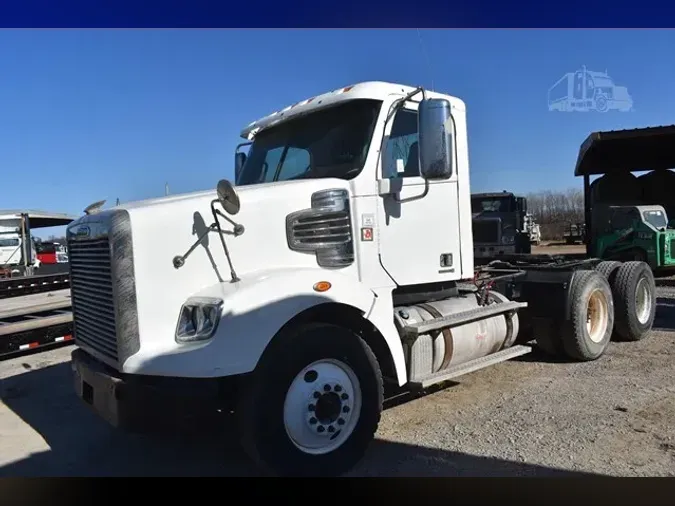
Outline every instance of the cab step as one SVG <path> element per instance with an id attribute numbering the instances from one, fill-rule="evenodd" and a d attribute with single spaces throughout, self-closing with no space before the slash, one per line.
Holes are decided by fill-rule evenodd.
<path id="1" fill-rule="evenodd" d="M 414 389 L 424 389 L 435 384 L 450 380 L 459 376 L 473 372 L 498 363 L 503 362 L 516 357 L 524 355 L 532 351 L 532 347 L 524 345 L 517 345 L 493 354 L 466 362 L 435 373 L 420 380 L 409 382 L 408 386 Z"/>
<path id="2" fill-rule="evenodd" d="M 527 307 L 527 302 L 522 302 L 511 301 L 502 303 L 496 303 L 462 312 L 416 323 L 407 324 L 401 330 L 404 338 L 414 338 L 428 333 L 432 331 L 461 325 L 495 316 Z"/>

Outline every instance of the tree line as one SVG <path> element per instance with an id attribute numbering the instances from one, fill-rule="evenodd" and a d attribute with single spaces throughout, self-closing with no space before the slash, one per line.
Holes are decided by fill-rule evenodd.
<path id="1" fill-rule="evenodd" d="M 570 223 L 580 223 L 584 221 L 584 205 L 583 190 L 576 188 L 572 188 L 562 191 L 553 191 L 549 190 L 531 193 L 527 194 L 528 212 L 532 214 L 540 227 L 543 240 L 560 240 Z M 45 241 L 66 244 L 66 238 L 62 236 L 50 235 Z"/>
<path id="2" fill-rule="evenodd" d="M 583 190 L 576 188 L 571 188 L 563 191 L 555 191 L 548 190 L 527 194 L 528 212 L 532 214 L 540 227 L 543 240 L 560 240 L 563 236 L 563 232 L 569 227 L 570 223 L 584 223 L 584 199 Z"/>

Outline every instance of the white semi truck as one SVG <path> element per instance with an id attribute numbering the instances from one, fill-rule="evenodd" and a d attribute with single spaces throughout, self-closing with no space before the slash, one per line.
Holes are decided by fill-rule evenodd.
<path id="1" fill-rule="evenodd" d="M 35 245 L 26 224 L 28 217 L 24 214 L 14 214 L 0 215 L 0 270 L 8 272 L 12 275 L 18 275 L 31 274 L 33 269 L 40 267 L 40 262 L 37 257 Z"/>
<path id="2" fill-rule="evenodd" d="M 385 385 L 418 390 L 532 351 L 533 346 L 580 361 L 600 358 L 612 338 L 639 340 L 650 332 L 655 313 L 655 279 L 646 264 L 514 255 L 474 270 L 466 111 L 463 101 L 452 96 L 391 83 L 366 82 L 313 97 L 249 124 L 241 133 L 250 144 L 248 154 L 235 152 L 236 185 L 221 179 L 215 191 L 169 196 L 92 212 L 68 226 L 68 242 L 76 348 L 72 356 L 76 393 L 114 426 L 132 428 L 147 416 L 162 416 L 162 402 L 215 402 L 235 412 L 244 448 L 270 474 L 289 476 L 344 474 L 358 463 L 376 433 L 382 410 Z M 175 251 L 155 247 L 170 233 Z"/>

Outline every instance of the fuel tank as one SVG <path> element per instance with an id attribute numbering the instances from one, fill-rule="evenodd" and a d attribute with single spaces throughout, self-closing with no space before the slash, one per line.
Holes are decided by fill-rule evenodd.
<path id="1" fill-rule="evenodd" d="M 511 346 L 517 338 L 519 327 L 519 322 L 517 313 L 496 316 L 450 328 L 434 331 L 428 334 L 421 335 L 411 341 L 403 343 L 410 381 L 416 381 L 438 372 L 474 359 L 481 358 Z M 407 306 L 399 306 L 395 308 L 395 322 L 399 330 L 408 325 L 463 312 L 479 308 L 477 294 L 469 293 L 464 295 L 443 300 Z M 507 297 L 498 292 L 491 291 L 488 296 L 488 304 L 497 304 L 509 301 Z"/>

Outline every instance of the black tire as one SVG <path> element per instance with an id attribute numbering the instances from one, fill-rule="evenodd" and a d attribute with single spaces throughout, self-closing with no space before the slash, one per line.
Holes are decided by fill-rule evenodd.
<path id="1" fill-rule="evenodd" d="M 615 339 L 625 341 L 637 341 L 646 337 L 650 332 L 655 318 L 656 308 L 656 285 L 652 270 L 646 263 L 633 261 L 622 264 L 616 272 L 612 286 L 616 314 Z M 638 288 L 646 290 L 646 306 L 637 303 Z"/>
<path id="2" fill-rule="evenodd" d="M 383 405 L 383 381 L 380 366 L 371 348 L 361 338 L 349 330 L 331 324 L 307 324 L 278 336 L 271 348 L 264 354 L 247 388 L 242 393 L 237 411 L 242 445 L 247 453 L 266 472 L 277 476 L 338 476 L 350 470 L 362 459 L 377 430 Z M 289 435 L 284 421 L 284 406 L 287 394 L 294 380 L 304 369 L 319 360 L 339 360 L 342 364 L 347 365 L 358 379 L 361 393 L 360 407 L 344 417 L 358 415 L 358 420 L 349 436 L 341 445 L 329 453 L 313 455 L 298 448 Z M 321 425 L 324 429 L 321 434 L 337 429 L 335 434 L 339 435 L 339 419 L 324 426 L 309 418 L 302 430 L 308 431 Z M 300 418 L 312 416 L 310 410 L 318 410 L 319 403 L 312 404 L 312 395 L 322 395 L 321 377 L 314 377 L 313 380 L 317 385 L 313 394 L 308 394 L 308 414 L 298 415 Z M 346 389 L 334 387 L 327 395 L 342 391 L 343 398 Z M 345 404 L 352 401 L 337 401 L 340 410 L 345 410 Z M 309 383 L 310 378 L 304 380 Z"/>
<path id="3" fill-rule="evenodd" d="M 570 289 L 570 312 L 569 319 L 563 322 L 560 329 L 560 338 L 566 354 L 569 358 L 579 361 L 588 361 L 595 360 L 602 356 L 610 343 L 614 325 L 614 306 L 612 292 L 608 281 L 602 274 L 594 270 L 580 270 L 575 273 Z M 587 326 L 590 311 L 594 309 L 595 316 L 590 317 L 596 322 L 590 325 L 598 325 L 597 331 L 593 329 L 589 330 Z"/>
<path id="4" fill-rule="evenodd" d="M 607 279 L 611 287 L 614 279 L 618 268 L 623 264 L 618 261 L 601 261 L 594 269 L 599 272 Z"/>

